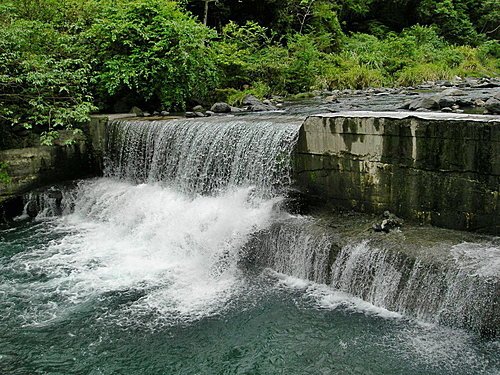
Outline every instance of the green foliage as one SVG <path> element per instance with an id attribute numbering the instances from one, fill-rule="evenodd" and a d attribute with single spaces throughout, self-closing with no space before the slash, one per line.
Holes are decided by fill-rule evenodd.
<path id="1" fill-rule="evenodd" d="M 188 99 L 206 99 L 218 80 L 214 64 L 213 51 L 209 46 L 216 34 L 180 10 L 175 2 L 162 0 L 136 0 L 134 1 L 122 1 L 104 8 L 95 23 L 86 34 L 88 44 L 95 48 L 97 76 L 95 80 L 99 95 L 105 100 L 107 96 L 131 95 L 147 102 L 159 104 L 164 108 L 175 109 L 183 109 Z"/>
<path id="2" fill-rule="evenodd" d="M 270 87 L 266 84 L 261 82 L 256 82 L 253 86 L 247 87 L 242 90 L 230 89 L 225 92 L 225 97 L 221 100 L 227 101 L 230 105 L 237 106 L 241 105 L 244 98 L 248 95 L 252 95 L 260 99 L 270 96 L 271 91 Z"/>
<path id="3" fill-rule="evenodd" d="M 9 184 L 12 180 L 8 172 L 8 164 L 4 162 L 0 162 L 0 183 Z"/>
<path id="4" fill-rule="evenodd" d="M 177 2 L 168 0 L 3 0 L 0 5 L 0 130 L 4 139 L 9 133 L 10 125 L 14 125 L 16 142 L 0 141 L 0 147 L 9 147 L 17 142 L 22 127 L 41 137 L 41 144 L 72 144 L 80 137 L 75 126 L 88 120 L 89 113 L 99 105 L 101 111 L 128 110 L 133 104 L 149 109 L 184 109 L 188 103 L 213 101 L 217 97 L 236 105 L 249 93 L 261 98 L 277 95 L 307 96 L 298 94 L 317 89 L 354 88 L 389 85 L 416 85 L 427 80 L 448 79 L 454 76 L 496 76 L 500 70 L 500 46 L 498 42 L 500 3 L 494 0 L 258 0 L 240 2 L 221 0 L 211 4 L 209 20 L 218 25 L 217 30 L 204 26 L 185 9 L 203 10 L 202 2 L 191 0 Z"/>
<path id="5" fill-rule="evenodd" d="M 88 90 L 88 83 L 91 72 L 90 65 L 80 58 L 80 50 L 74 46 L 74 39 L 70 36 L 59 32 L 49 25 L 36 21 L 17 20 L 0 29 L 0 118 L 5 124 L 20 125 L 27 129 L 36 128 L 50 131 L 72 126 L 88 120 L 88 113 L 94 109 L 91 96 Z"/>
<path id="6" fill-rule="evenodd" d="M 422 0 L 418 8 L 420 16 L 424 22 L 435 24 L 439 29 L 441 34 L 448 40 L 454 43 L 476 45 L 481 39 L 474 27 L 470 19 L 467 15 L 468 9 L 464 1 L 453 0 Z"/>

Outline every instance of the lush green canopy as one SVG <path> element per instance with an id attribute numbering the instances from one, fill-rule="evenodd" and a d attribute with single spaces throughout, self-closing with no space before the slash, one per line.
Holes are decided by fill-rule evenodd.
<path id="1" fill-rule="evenodd" d="M 128 111 L 134 104 L 150 110 L 181 110 L 195 103 L 208 103 L 218 98 L 237 103 L 245 93 L 251 92 L 258 96 L 295 94 L 313 89 L 356 88 L 387 85 L 412 85 L 423 81 L 470 75 L 489 76 L 498 74 L 500 49 L 497 39 L 499 35 L 500 3 L 494 0 L 247 0 L 230 0 L 208 1 L 208 27 L 202 24 L 205 0 L 170 1 L 166 0 L 4 0 L 0 6 L 0 132 L 12 126 L 27 128 L 43 134 L 47 144 L 57 135 L 56 129 L 75 126 L 86 120 L 91 111 Z"/>

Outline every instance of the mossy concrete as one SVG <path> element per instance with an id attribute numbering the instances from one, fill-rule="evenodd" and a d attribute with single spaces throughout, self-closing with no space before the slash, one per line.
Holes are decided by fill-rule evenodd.
<path id="1" fill-rule="evenodd" d="M 23 193 L 32 189 L 47 184 L 82 177 L 88 175 L 92 172 L 91 161 L 89 157 L 87 144 L 84 142 L 78 142 L 71 145 L 60 146 L 23 148 L 0 151 L 0 162 L 7 164 L 7 172 L 9 176 L 9 181 L 0 182 L 0 203 L 3 201 Z"/>
<path id="2" fill-rule="evenodd" d="M 295 179 L 299 188 L 307 194 L 326 203 L 354 210 L 377 213 L 388 210 L 404 218 L 447 228 L 480 231 L 487 233 L 500 234 L 500 205 L 499 198 L 500 176 L 500 116 L 495 116 L 425 113 L 344 112 L 310 116 L 301 127 L 295 161 Z"/>

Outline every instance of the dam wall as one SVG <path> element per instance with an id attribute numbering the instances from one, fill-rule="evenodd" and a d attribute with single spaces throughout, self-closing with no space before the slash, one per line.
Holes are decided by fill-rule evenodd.
<path id="1" fill-rule="evenodd" d="M 309 116 L 300 129 L 295 161 L 295 178 L 297 187 L 310 198 L 324 205 L 371 213 L 379 213 L 388 210 L 405 219 L 447 228 L 500 234 L 500 116 L 432 113 L 384 112 L 342 112 Z"/>
<path id="2" fill-rule="evenodd" d="M 500 235 L 500 116 L 403 112 L 340 112 L 309 116 L 300 127 L 297 146 L 293 155 L 294 172 L 292 177 L 296 188 L 313 204 L 377 214 L 388 210 L 402 218 L 418 223 L 430 224 L 441 227 Z M 68 145 L 61 144 L 51 147 L 37 147 L 0 151 L 0 165 L 8 176 L 8 181 L 0 179 L 0 205 L 4 211 L 19 211 L 19 197 L 26 192 L 48 184 L 102 174 L 108 125 L 111 120 L 131 118 L 131 114 L 94 116 L 84 128 L 85 137 Z M 244 115 L 249 122 L 263 121 L 259 116 Z M 189 121 L 205 123 L 207 119 L 193 119 Z M 275 121 L 283 121 L 279 115 Z"/>
<path id="3" fill-rule="evenodd" d="M 20 148 L 14 149 L 0 150 L 0 219 L 19 215 L 22 210 L 22 194 L 46 185 L 59 183 L 65 181 L 99 175 L 102 173 L 107 124 L 110 118 L 116 118 L 117 116 L 93 116 L 89 122 L 82 127 L 83 134 L 73 138 L 67 131 L 61 131 L 60 136 L 53 146 L 41 146 Z"/>

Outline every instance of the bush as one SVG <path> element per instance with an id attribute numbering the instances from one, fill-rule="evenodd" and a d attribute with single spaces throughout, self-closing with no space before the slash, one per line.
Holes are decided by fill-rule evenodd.
<path id="1" fill-rule="evenodd" d="M 400 71 L 397 76 L 396 83 L 402 86 L 413 86 L 428 81 L 434 81 L 444 79 L 449 79 L 453 77 L 453 72 L 449 68 L 442 64 L 432 63 L 426 63 L 407 67 Z"/>
<path id="2" fill-rule="evenodd" d="M 27 129 L 36 128 L 38 132 L 43 131 L 42 136 L 46 136 L 58 129 L 68 128 L 88 120 L 90 111 L 94 109 L 91 96 L 88 89 L 91 72 L 90 66 L 80 58 L 81 52 L 75 45 L 73 37 L 58 32 L 49 25 L 36 21 L 17 20 L 0 29 L 0 117 L 5 124 L 19 125 Z M 44 143 L 48 143 L 47 137 Z"/>
<path id="3" fill-rule="evenodd" d="M 130 95 L 136 100 L 150 106 L 160 106 L 165 109 L 184 109 L 188 99 L 200 101 L 207 98 L 215 87 L 218 80 L 214 62 L 214 55 L 210 45 L 216 34 L 180 10 L 175 2 L 162 0 L 136 0 L 134 1 L 121 1 L 116 5 L 104 7 L 95 23 L 86 34 L 89 45 L 96 47 L 96 91 L 102 101 L 113 101 Z"/>

